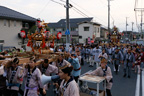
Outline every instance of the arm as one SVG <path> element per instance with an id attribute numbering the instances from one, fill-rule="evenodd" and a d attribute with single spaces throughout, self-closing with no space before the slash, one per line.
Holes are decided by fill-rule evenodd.
<path id="1" fill-rule="evenodd" d="M 73 61 L 72 60 L 73 64 L 78 64 L 79 63 L 79 59 L 77 58 L 78 59 L 74 58 L 72 59 Z"/>
<path id="2" fill-rule="evenodd" d="M 70 58 L 69 57 L 68 62 L 72 63 L 72 58 Z"/>
<path id="3" fill-rule="evenodd" d="M 111 68 L 110 70 L 109 66 L 106 74 L 106 79 L 108 83 L 112 78 Z"/>
<path id="4" fill-rule="evenodd" d="M 97 69 L 89 73 L 87 74 L 89 75 L 96 75 L 97 77 L 98 73 L 98 69 Z"/>

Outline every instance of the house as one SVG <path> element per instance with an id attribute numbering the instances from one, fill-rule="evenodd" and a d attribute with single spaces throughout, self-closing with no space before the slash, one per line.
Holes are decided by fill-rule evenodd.
<path id="1" fill-rule="evenodd" d="M 71 39 L 71 43 L 78 43 L 79 41 L 79 23 L 87 21 L 88 22 L 90 22 L 94 19 L 92 18 L 72 18 L 68 21 L 70 21 L 70 31 Z M 66 19 L 61 19 L 61 20 L 55 23 L 50 23 L 49 22 L 48 27 L 52 28 L 49 30 L 54 34 L 56 35 L 60 30 L 62 33 L 62 39 L 61 37 L 60 41 L 57 42 L 61 43 L 65 43 L 66 41 L 66 34 L 65 36 L 66 28 Z"/>
<path id="2" fill-rule="evenodd" d="M 101 24 L 95 22 L 91 22 L 86 21 L 79 23 L 78 29 L 79 31 L 79 35 L 81 38 L 79 40 L 80 43 L 87 43 L 88 38 L 90 38 L 94 40 L 95 42 L 95 39 L 100 38 Z"/>
<path id="3" fill-rule="evenodd" d="M 107 37 L 108 31 L 108 29 L 104 27 L 101 27 L 100 34 L 100 36 L 101 40 L 105 40 L 104 41 L 108 39 Z"/>
<path id="4" fill-rule="evenodd" d="M 21 46 L 21 41 L 23 41 L 19 38 L 18 37 L 18 33 L 20 33 L 20 31 L 23 27 L 27 32 L 34 24 L 35 26 L 36 19 L 27 15 L 24 14 L 11 9 L 3 6 L 0 6 L 0 43 L 1 41 L 0 45 L 8 48 L 11 47 L 9 46 L 14 47 L 12 46 L 20 48 Z"/>

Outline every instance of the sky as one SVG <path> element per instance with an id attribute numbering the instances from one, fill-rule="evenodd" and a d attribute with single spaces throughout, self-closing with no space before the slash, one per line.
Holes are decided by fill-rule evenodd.
<path id="1" fill-rule="evenodd" d="M 52 0 L 0 0 L 0 5 L 3 6 L 10 8 L 17 11 L 33 17 L 36 18 L 40 18 L 46 22 L 47 23 L 53 22 L 57 22 L 61 19 L 65 19 L 66 17 L 66 8 L 62 5 L 51 1 L 54 1 Z M 108 10 L 107 4 L 108 6 L 108 1 L 106 0 L 69 0 L 70 4 L 71 4 L 75 7 L 70 8 L 70 18 L 77 18 L 94 17 L 94 21 L 99 23 L 106 27 L 107 27 L 108 23 L 107 24 L 108 18 L 107 12 L 108 13 L 107 9 Z M 128 31 L 130 31 L 132 30 L 132 22 L 134 22 L 134 31 L 138 31 L 137 24 L 139 24 L 140 16 L 141 15 L 138 11 L 137 14 L 137 23 L 136 23 L 134 7 L 135 9 L 135 0 L 111 0 L 110 2 L 111 12 L 111 21 L 110 23 L 112 28 L 114 24 L 116 26 L 121 30 L 119 31 L 125 31 L 126 29 L 126 17 L 128 17 L 127 21 L 128 23 L 128 27 L 127 25 Z M 82 12 L 88 16 L 84 16 L 75 11 L 75 8 L 79 9 Z M 141 7 L 144 2 L 144 1 L 142 2 L 142 0 L 139 0 L 141 3 L 139 2 L 138 1 L 137 7 L 139 6 Z M 53 0 L 60 3 L 65 4 L 64 0 Z M 136 0 L 137 2 L 138 0 Z"/>

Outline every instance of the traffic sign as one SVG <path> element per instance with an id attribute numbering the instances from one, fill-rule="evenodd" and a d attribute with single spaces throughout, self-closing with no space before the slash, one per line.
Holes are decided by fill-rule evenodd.
<path id="1" fill-rule="evenodd" d="M 65 35 L 70 35 L 70 31 L 67 29 L 65 33 Z"/>

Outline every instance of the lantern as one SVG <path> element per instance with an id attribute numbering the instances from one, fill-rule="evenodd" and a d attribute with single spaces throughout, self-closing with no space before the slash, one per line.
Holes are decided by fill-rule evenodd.
<path id="1" fill-rule="evenodd" d="M 61 39 L 62 35 L 61 31 L 60 33 L 59 31 L 57 34 L 57 39 Z"/>
<path id="2" fill-rule="evenodd" d="M 38 20 L 37 21 L 38 28 L 41 28 L 42 26 L 41 22 L 42 21 Z"/>
<path id="3" fill-rule="evenodd" d="M 26 34 L 24 30 L 23 31 L 22 29 L 20 34 L 22 38 L 26 38 Z"/>

